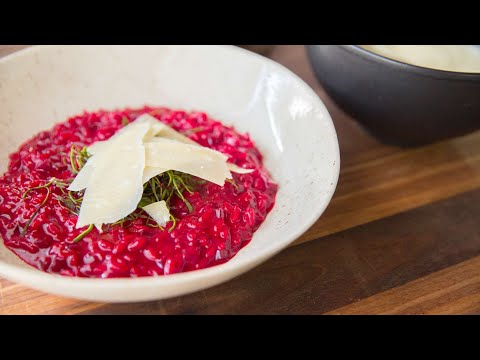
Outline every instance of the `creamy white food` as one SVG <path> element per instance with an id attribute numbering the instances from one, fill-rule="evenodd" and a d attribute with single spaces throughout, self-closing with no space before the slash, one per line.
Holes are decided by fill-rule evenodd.
<path id="1" fill-rule="evenodd" d="M 480 73 L 480 46 L 470 45 L 361 45 L 359 46 L 369 51 L 388 58 L 402 62 L 427 68 L 457 72 Z"/>
<path id="2" fill-rule="evenodd" d="M 148 205 L 142 208 L 143 210 L 147 212 L 152 219 L 160 226 L 165 226 L 166 224 L 170 219 L 170 213 L 165 201 L 163 200 Z"/>

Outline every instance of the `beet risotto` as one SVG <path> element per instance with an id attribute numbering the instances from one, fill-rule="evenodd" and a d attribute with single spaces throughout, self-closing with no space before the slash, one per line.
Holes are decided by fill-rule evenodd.
<path id="1" fill-rule="evenodd" d="M 189 113 L 165 108 L 144 107 L 119 111 L 99 111 L 75 116 L 49 130 L 40 133 L 22 145 L 17 152 L 10 155 L 8 170 L 0 179 L 0 234 L 6 246 L 25 262 L 43 271 L 68 276 L 99 278 L 155 276 L 201 269 L 226 262 L 251 240 L 253 235 L 274 205 L 277 186 L 262 163 L 262 155 L 248 135 L 241 134 L 200 112 Z M 69 190 L 69 185 L 99 155 L 88 152 L 92 144 L 110 141 L 121 130 L 128 127 L 143 114 L 149 114 L 172 131 L 195 142 L 192 146 L 206 152 L 214 150 L 229 163 L 232 177 L 226 177 L 223 186 L 195 175 L 167 167 L 148 179 L 144 177 L 142 198 L 133 212 L 118 221 L 93 223 L 77 228 L 80 211 L 85 211 L 89 188 L 73 191 Z M 159 222 L 153 211 L 145 205 L 162 203 L 166 223 Z M 120 156 L 102 165 L 112 170 L 125 159 Z M 123 179 L 111 176 L 109 184 L 114 189 L 125 185 Z M 175 136 L 163 141 L 173 148 Z M 170 158 L 177 159 L 174 152 Z"/>

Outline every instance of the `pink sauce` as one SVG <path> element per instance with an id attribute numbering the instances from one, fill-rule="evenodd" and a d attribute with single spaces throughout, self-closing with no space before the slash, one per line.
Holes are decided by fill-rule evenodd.
<path id="1" fill-rule="evenodd" d="M 122 111 L 86 113 L 73 117 L 49 130 L 40 133 L 21 146 L 19 150 L 11 155 L 8 170 L 0 179 L 0 233 L 6 246 L 27 263 L 43 271 L 69 276 L 110 278 L 115 277 L 136 277 L 169 274 L 201 269 L 226 262 L 251 240 L 253 232 L 258 228 L 274 205 L 277 187 L 262 164 L 262 156 L 248 135 L 243 135 L 200 112 L 189 113 L 161 108 L 145 107 L 141 109 L 127 109 Z M 40 206 L 47 196 L 46 188 L 30 191 L 22 200 L 22 195 L 30 188 L 45 184 L 53 177 L 60 179 L 72 179 L 75 175 L 68 169 L 67 155 L 72 145 L 85 146 L 110 137 L 122 126 L 122 119 L 126 116 L 130 122 L 143 113 L 149 113 L 200 144 L 229 155 L 229 161 L 243 167 L 257 169 L 252 173 L 243 175 L 232 173 L 236 186 L 226 182 L 223 187 L 208 182 L 199 186 L 192 195 L 185 191 L 185 196 L 192 206 L 194 211 L 189 212 L 184 202 L 177 198 L 172 200 L 170 212 L 178 219 L 175 229 L 169 233 L 172 222 L 168 223 L 165 230 L 147 226 L 145 219 L 140 218 L 125 226 L 116 225 L 101 234 L 95 229 L 79 242 L 72 242 L 84 229 L 74 229 L 78 217 L 59 204 L 54 195 L 61 195 L 61 188 L 50 186 L 51 193 L 44 205 Z M 21 231 L 38 208 L 40 209 L 22 237 Z"/>

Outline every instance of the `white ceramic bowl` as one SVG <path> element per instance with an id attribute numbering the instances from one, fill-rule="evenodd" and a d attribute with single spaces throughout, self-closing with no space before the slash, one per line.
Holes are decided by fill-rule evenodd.
<path id="1" fill-rule="evenodd" d="M 166 276 L 122 279 L 92 279 L 65 277 L 45 273 L 26 265 L 0 243 L 0 276 L 38 290 L 69 297 L 94 301 L 127 302 L 161 299 L 197 291 L 226 281 L 247 271 L 284 249 L 312 225 L 324 211 L 334 193 L 339 173 L 339 150 L 334 126 L 327 110 L 316 94 L 298 77 L 282 66 L 268 59 L 242 49 L 228 46 L 37 46 L 15 53 L 0 60 L 0 174 L 6 170 L 9 153 L 15 151 L 20 144 L 36 133 L 85 110 L 112 109 L 149 104 L 191 110 L 202 110 L 226 124 L 233 125 L 241 132 L 248 132 L 264 155 L 266 165 L 279 185 L 276 204 L 249 244 L 227 263 L 206 269 Z"/>

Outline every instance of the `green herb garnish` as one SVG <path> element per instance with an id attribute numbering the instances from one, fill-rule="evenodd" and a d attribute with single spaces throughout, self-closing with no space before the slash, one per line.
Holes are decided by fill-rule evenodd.
<path id="1" fill-rule="evenodd" d="M 87 148 L 86 146 L 79 150 L 75 145 L 72 145 L 69 154 L 71 170 L 74 174 L 78 174 L 82 167 L 84 166 L 91 154 L 88 153 Z"/>
<path id="2" fill-rule="evenodd" d="M 138 207 L 141 208 L 153 203 L 164 200 L 169 208 L 172 196 L 176 195 L 178 197 L 184 202 L 189 212 L 193 212 L 193 208 L 189 201 L 185 198 L 183 194 L 185 191 L 192 194 L 195 188 L 204 182 L 204 181 L 188 174 L 173 170 L 169 170 L 150 179 L 144 186 L 143 195 Z"/>
<path id="3" fill-rule="evenodd" d="M 229 183 L 238 191 L 239 189 L 238 185 L 236 183 L 233 179 L 226 179 L 225 181 Z"/>
<path id="4" fill-rule="evenodd" d="M 187 136 L 192 134 L 195 133 L 202 131 L 205 129 L 203 126 L 199 126 L 194 128 L 188 129 L 182 132 L 183 135 Z"/>
<path id="5" fill-rule="evenodd" d="M 143 218 L 147 219 L 147 226 L 164 229 L 155 223 L 153 225 L 151 217 L 146 215 L 142 208 L 153 203 L 164 200 L 169 208 L 172 197 L 176 196 L 184 202 L 189 212 L 193 212 L 193 207 L 183 194 L 186 192 L 192 194 L 197 186 L 206 182 L 194 176 L 179 171 L 169 170 L 152 178 L 144 185 L 142 198 L 137 206 L 137 210 L 120 220 L 110 225 L 119 225 L 123 227 L 129 227 L 134 220 L 139 218 Z M 46 183 L 42 185 L 28 189 L 22 196 L 23 200 L 31 191 L 46 189 L 47 193 L 44 200 L 38 207 L 21 232 L 21 236 L 24 236 L 28 227 L 48 200 L 51 194 L 50 186 L 54 185 L 61 189 L 62 195 L 54 194 L 58 204 L 73 214 L 78 216 L 82 202 L 84 190 L 77 192 L 65 190 L 72 183 L 73 179 L 61 180 L 53 178 Z M 82 149 L 73 144 L 68 155 L 70 169 L 74 174 L 78 174 L 91 155 L 88 153 L 86 145 Z M 77 236 L 73 241 L 75 243 L 81 240 L 94 229 L 92 224 L 87 229 Z M 175 227 L 177 221 L 173 215 L 169 215 L 173 225 L 168 230 L 170 233 Z M 128 124 L 128 119 L 122 118 L 122 125 Z"/>
<path id="6" fill-rule="evenodd" d="M 45 205 L 49 198 L 51 193 L 50 186 L 53 184 L 59 187 L 64 187 L 69 185 L 61 180 L 55 178 L 51 178 L 46 184 L 31 188 L 26 191 L 22 194 L 22 199 L 25 199 L 28 194 L 32 191 L 43 189 L 46 189 L 47 192 L 45 197 L 41 204 L 37 208 L 30 218 L 27 222 L 20 235 L 24 236 L 29 226 L 40 211 L 43 206 Z"/>
<path id="7" fill-rule="evenodd" d="M 50 189 L 47 187 L 43 186 L 41 187 L 36 187 L 39 188 L 46 188 L 47 192 L 47 193 L 44 199 L 41 204 L 40 204 L 27 222 L 20 235 L 23 236 L 26 234 L 27 229 L 33 220 L 47 201 L 50 195 Z M 27 192 L 29 192 L 28 189 Z M 26 194 L 25 192 L 24 196 Z"/>
<path id="8" fill-rule="evenodd" d="M 176 218 L 172 215 L 170 215 L 171 220 L 173 224 L 172 225 L 168 231 L 168 232 L 172 232 L 176 225 Z"/>
<path id="9" fill-rule="evenodd" d="M 129 121 L 127 117 L 125 116 L 123 116 L 121 123 L 123 127 L 124 127 L 129 124 Z"/>
<path id="10" fill-rule="evenodd" d="M 83 239 L 86 235 L 92 231 L 94 226 L 92 223 L 88 228 L 76 237 L 73 241 L 73 243 L 76 243 Z"/>

